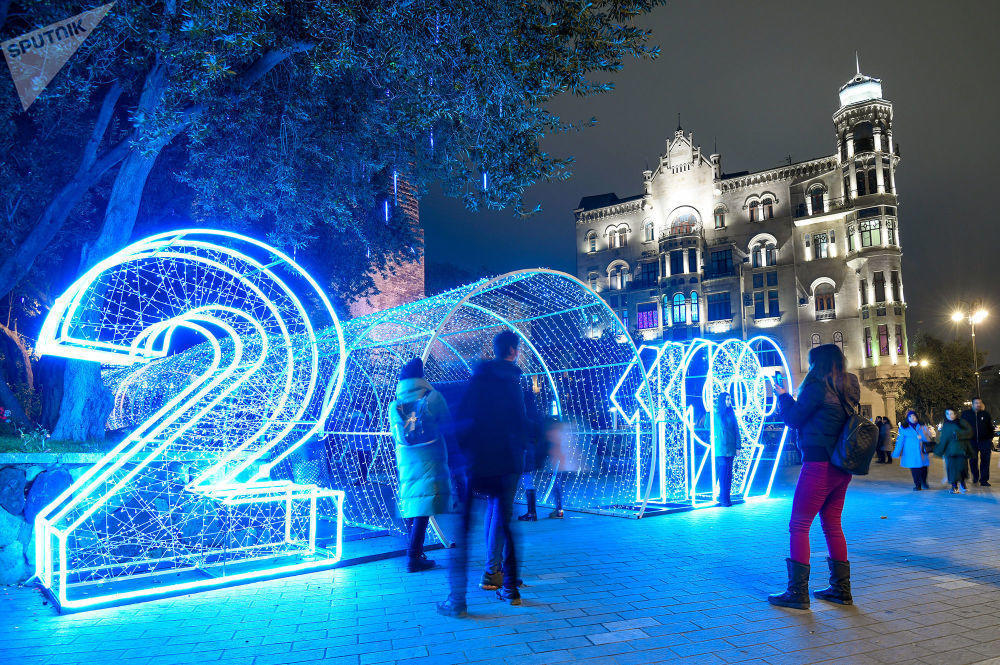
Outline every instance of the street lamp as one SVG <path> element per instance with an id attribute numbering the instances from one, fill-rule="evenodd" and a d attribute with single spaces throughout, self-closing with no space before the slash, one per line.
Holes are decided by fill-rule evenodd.
<path id="1" fill-rule="evenodd" d="M 958 323 L 966 320 L 970 324 L 972 344 L 974 371 L 976 379 L 976 397 L 979 397 L 981 388 L 978 361 L 978 357 L 976 351 L 976 335 L 975 331 L 976 325 L 981 323 L 988 317 L 988 311 L 981 306 L 973 311 L 972 309 L 966 310 L 955 310 L 951 316 L 952 321 Z"/>

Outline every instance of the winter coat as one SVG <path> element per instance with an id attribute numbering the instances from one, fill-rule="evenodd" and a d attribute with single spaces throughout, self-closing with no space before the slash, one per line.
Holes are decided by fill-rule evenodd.
<path id="1" fill-rule="evenodd" d="M 985 410 L 976 412 L 971 409 L 969 409 L 961 413 L 961 418 L 969 424 L 973 433 L 970 443 L 976 449 L 981 451 L 992 450 L 992 440 L 994 433 L 993 421 L 989 413 Z"/>
<path id="2" fill-rule="evenodd" d="M 395 443 L 396 459 L 399 481 L 399 507 L 401 516 L 405 518 L 434 515 L 450 511 L 452 500 L 452 487 L 446 436 L 451 420 L 448 407 L 443 397 L 423 378 L 402 379 L 396 387 L 396 400 L 389 405 L 389 422 Z M 427 442 L 409 444 L 406 440 L 404 415 L 413 411 L 412 403 L 425 398 L 422 418 Z"/>
<path id="3" fill-rule="evenodd" d="M 520 384 L 522 372 L 515 363 L 502 360 L 494 360 L 477 364 L 457 410 L 458 445 L 465 459 L 469 478 L 479 478 L 520 474 L 523 469 L 525 454 L 531 429 L 526 410 L 524 395 Z"/>
<path id="4" fill-rule="evenodd" d="M 735 457 L 741 444 L 739 426 L 732 408 L 717 410 L 713 413 L 713 426 L 715 457 Z"/>
<path id="5" fill-rule="evenodd" d="M 917 468 L 929 466 L 929 456 L 923 452 L 922 443 L 927 440 L 922 427 L 900 427 L 892 457 L 900 459 L 900 466 L 904 468 Z"/>
<path id="6" fill-rule="evenodd" d="M 829 382 L 810 373 L 805 378 L 799 388 L 797 399 L 788 394 L 779 395 L 779 411 L 784 423 L 797 431 L 797 445 L 802 454 L 803 462 L 828 462 L 849 417 L 835 389 Z M 857 409 L 860 399 L 860 384 L 857 376 L 846 372 L 843 389 L 843 402 L 851 409 Z"/>
<path id="7" fill-rule="evenodd" d="M 970 440 L 974 434 L 971 427 L 963 418 L 959 418 L 954 421 L 945 421 L 942 426 L 938 442 L 934 450 L 934 454 L 940 457 L 970 457 L 974 453 Z"/>

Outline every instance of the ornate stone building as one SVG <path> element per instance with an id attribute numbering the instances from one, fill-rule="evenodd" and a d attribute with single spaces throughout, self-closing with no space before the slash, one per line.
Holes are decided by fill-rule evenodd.
<path id="1" fill-rule="evenodd" d="M 868 416 L 892 414 L 902 385 L 909 373 L 895 174 L 900 155 L 893 138 L 893 105 L 882 96 L 882 81 L 859 72 L 839 90 L 840 108 L 832 115 L 837 149 L 832 155 L 757 172 L 723 173 L 720 154 L 704 155 L 691 134 L 678 127 L 654 170 L 643 172 L 643 193 L 620 199 L 614 193 L 584 197 L 575 211 L 578 254 L 578 276 L 600 294 L 639 340 L 768 335 L 776 339 L 785 351 L 798 383 L 807 369 L 809 348 L 831 342 L 844 349 L 850 369 L 862 378 L 862 408 Z"/>

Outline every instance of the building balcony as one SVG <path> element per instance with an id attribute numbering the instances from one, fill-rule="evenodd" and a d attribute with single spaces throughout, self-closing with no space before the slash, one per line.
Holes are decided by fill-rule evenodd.
<path id="1" fill-rule="evenodd" d="M 837 319 L 836 312 L 831 310 L 822 311 L 816 312 L 816 321 L 828 321 Z"/>
<path id="2" fill-rule="evenodd" d="M 849 207 L 849 200 L 845 197 L 837 197 L 826 200 L 826 210 L 818 210 L 814 209 L 810 213 L 808 203 L 804 200 L 793 201 L 792 207 L 793 213 L 793 219 L 800 219 L 810 217 L 817 217 L 828 214 L 841 211 Z"/>
<path id="3" fill-rule="evenodd" d="M 706 281 L 717 279 L 732 278 L 738 276 L 738 268 L 734 265 L 728 269 L 718 270 L 706 270 L 703 280 Z"/>

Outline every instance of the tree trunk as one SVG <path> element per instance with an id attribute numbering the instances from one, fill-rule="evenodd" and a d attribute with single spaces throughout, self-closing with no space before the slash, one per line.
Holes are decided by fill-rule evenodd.
<path id="1" fill-rule="evenodd" d="M 36 376 L 36 385 L 40 400 L 40 413 L 38 419 L 38 425 L 49 432 L 53 430 L 58 419 L 62 397 L 64 376 L 65 359 L 55 356 L 45 356 L 38 361 Z"/>
<path id="2" fill-rule="evenodd" d="M 105 424 L 113 406 L 113 397 L 103 385 L 100 365 L 94 362 L 77 360 L 67 360 L 63 384 L 63 391 L 58 420 L 50 436 L 56 440 L 78 441 L 103 440 L 105 436 Z"/>

